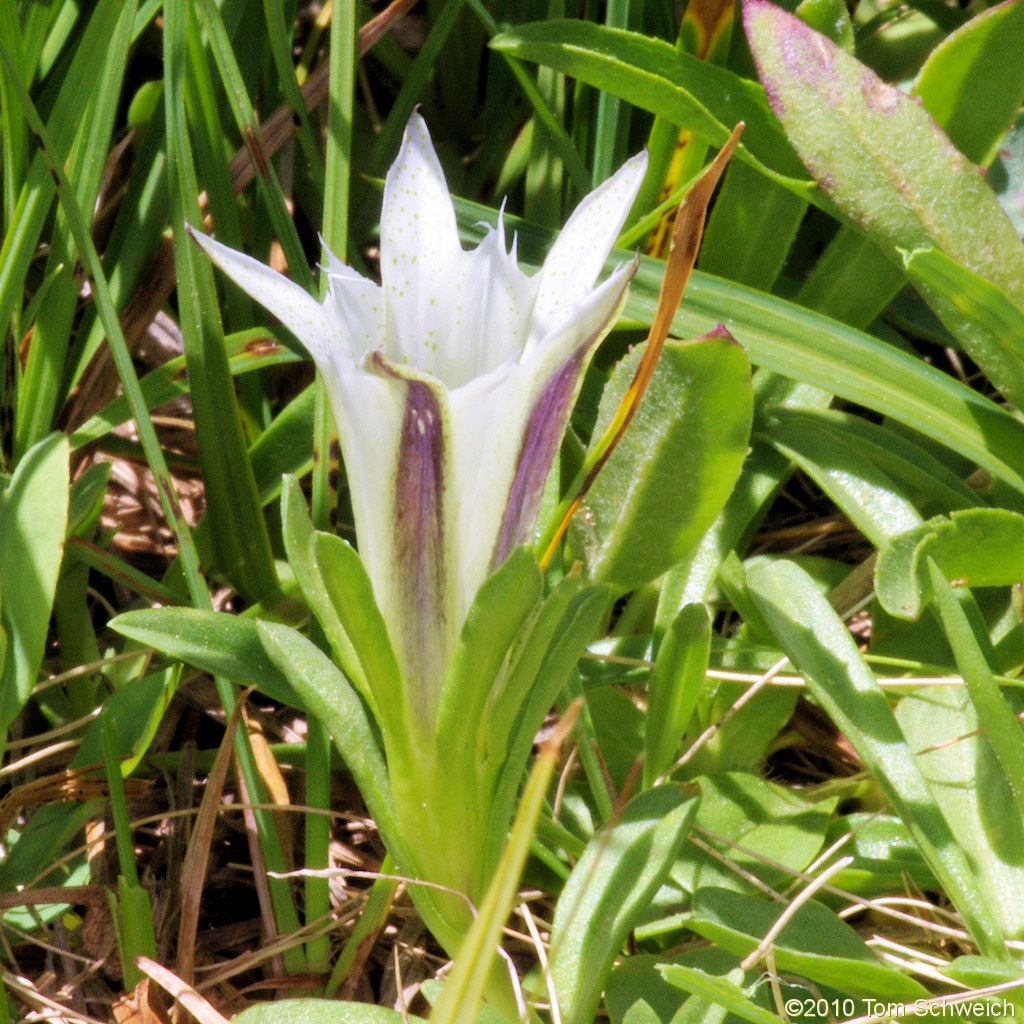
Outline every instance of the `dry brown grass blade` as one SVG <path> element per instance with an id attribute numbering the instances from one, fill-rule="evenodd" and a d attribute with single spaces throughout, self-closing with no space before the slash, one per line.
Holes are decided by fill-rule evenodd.
<path id="1" fill-rule="evenodd" d="M 92 765 L 79 769 L 66 769 L 15 787 L 0 800 L 0 836 L 5 835 L 13 821 L 22 810 L 51 804 L 109 797 L 108 781 L 93 774 L 102 765 Z M 150 784 L 143 780 L 125 779 L 126 794 L 130 797 L 140 796 Z"/>
<path id="2" fill-rule="evenodd" d="M 231 763 L 233 741 L 244 703 L 244 694 L 238 702 L 228 723 L 212 769 L 208 777 L 206 789 L 195 820 L 187 851 L 183 861 L 181 875 L 181 913 L 178 936 L 176 968 L 178 975 L 186 982 L 191 982 L 194 974 L 195 941 L 198 928 L 204 879 L 206 874 L 212 839 L 228 769 Z"/>
<path id="3" fill-rule="evenodd" d="M 201 994 L 171 971 L 147 957 L 139 956 L 135 961 L 137 967 L 175 999 L 178 1005 L 192 1015 L 199 1024 L 232 1024 L 229 1020 L 216 1010 Z"/>

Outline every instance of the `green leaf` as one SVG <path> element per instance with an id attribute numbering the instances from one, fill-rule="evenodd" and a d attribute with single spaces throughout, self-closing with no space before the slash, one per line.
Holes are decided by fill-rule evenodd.
<path id="1" fill-rule="evenodd" d="M 1024 1009 L 1024 968 L 978 956 L 964 955 L 958 957 L 940 971 L 958 983 L 971 988 L 980 988 L 1015 981 L 1021 982 L 1018 986 L 1007 989 L 991 998 L 998 1000 L 1003 997 L 1009 1000 L 1019 1009 Z"/>
<path id="2" fill-rule="evenodd" d="M 710 651 L 711 623 L 708 612 L 703 604 L 687 604 L 675 618 L 661 643 L 648 685 L 645 735 L 644 786 L 650 788 L 656 778 L 671 765 L 704 686 Z"/>
<path id="3" fill-rule="evenodd" d="M 382 728 L 390 738 L 397 738 L 408 734 L 409 713 L 407 692 L 384 621 L 375 599 L 371 583 L 358 553 L 345 541 L 333 534 L 318 532 L 313 537 L 312 558 L 319 571 L 327 595 L 357 655 Z"/>
<path id="4" fill-rule="evenodd" d="M 770 290 L 781 270 L 807 208 L 807 202 L 780 185 L 765 178 L 748 165 L 737 162 L 728 167 L 709 217 L 701 246 L 698 265 L 701 270 L 764 291 Z"/>
<path id="5" fill-rule="evenodd" d="M 646 791 L 627 803 L 617 821 L 594 836 L 572 871 L 557 902 L 552 930 L 550 965 L 565 1024 L 588 1024 L 593 1018 L 606 978 L 628 935 L 663 882 L 682 845 L 698 805 L 698 796 L 686 794 L 680 787 L 668 785 Z"/>
<path id="6" fill-rule="evenodd" d="M 573 536 L 592 578 L 626 592 L 661 575 L 693 549 L 719 513 L 735 483 L 748 447 L 752 408 L 749 361 L 744 351 L 725 333 L 714 333 L 698 341 L 666 343 L 645 395 L 620 442 L 589 491 L 586 503 L 588 515 L 575 518 Z M 644 348 L 639 346 L 618 364 L 603 394 L 593 435 L 601 438 L 633 377 Z"/>
<path id="7" fill-rule="evenodd" d="M 406 1024 L 426 1024 L 422 1018 L 406 1014 L 384 1007 L 369 1004 L 322 999 L 307 998 L 285 1000 L 252 1006 L 232 1018 L 233 1024 Z"/>
<path id="8" fill-rule="evenodd" d="M 945 578 L 970 587 L 1009 586 L 1020 583 L 1024 575 L 1024 515 L 1004 509 L 977 508 L 953 511 L 948 518 L 935 518 L 895 538 L 880 552 L 875 571 L 876 593 L 884 609 L 891 615 L 915 620 L 931 598 L 931 584 L 926 568 L 928 558 L 934 559 Z"/>
<path id="9" fill-rule="evenodd" d="M 894 257 L 896 249 L 935 248 L 1005 291 L 1013 300 L 1024 304 L 1024 247 L 995 196 L 974 165 L 960 154 L 917 102 L 879 80 L 871 71 L 795 18 L 763 0 L 745 0 L 745 25 L 760 77 L 788 135 L 809 169 L 839 208 Z M 1012 401 L 1024 406 L 1024 367 L 1008 378 L 1001 363 L 990 365 L 989 352 L 967 331 L 958 336 L 969 353 Z M 931 302 L 930 289 L 923 294 Z"/>
<path id="10" fill-rule="evenodd" d="M 758 85 L 652 37 L 582 21 L 553 19 L 508 29 L 490 42 L 494 49 L 545 65 L 624 99 L 701 136 L 714 145 L 723 145 L 736 122 L 744 121 L 746 128 L 736 156 L 807 199 L 814 193 L 806 181 L 805 172 L 765 101 L 764 94 Z"/>
<path id="11" fill-rule="evenodd" d="M 727 1012 L 724 1007 L 709 1006 L 706 1000 L 699 999 L 709 1011 L 708 1016 L 681 1016 L 684 1004 L 692 999 L 663 978 L 661 970 L 667 963 L 677 963 L 711 972 L 724 973 L 736 967 L 737 958 L 715 947 L 704 946 L 683 951 L 656 955 L 634 954 L 623 959 L 610 975 L 606 988 L 605 1007 L 612 1024 L 721 1024 Z M 696 1010 L 696 999 L 689 1007 Z"/>
<path id="12" fill-rule="evenodd" d="M 933 559 L 929 558 L 927 566 L 941 619 L 984 735 L 999 762 L 1016 805 L 1010 820 L 1024 821 L 1024 739 L 1019 721 L 1005 700 L 964 610 L 958 602 L 947 580 Z"/>
<path id="13" fill-rule="evenodd" d="M 330 645 L 334 659 L 374 711 L 375 700 L 356 651 L 343 625 L 324 579 L 316 554 L 316 533 L 310 520 L 303 493 L 297 479 L 290 474 L 283 478 L 281 502 L 282 520 L 282 533 L 287 557 L 304 596 Z"/>
<path id="14" fill-rule="evenodd" d="M 923 99 L 925 107 L 967 159 L 986 167 L 996 155 L 999 139 L 1006 131 L 1024 100 L 1024 62 L 1019 58 L 1024 49 L 1024 6 L 1014 0 L 1007 0 L 978 14 L 943 40 L 931 53 L 919 73 L 912 92 Z"/>
<path id="15" fill-rule="evenodd" d="M 390 851 L 400 866 L 408 864 L 409 860 L 395 816 L 386 766 L 364 705 L 342 672 L 313 643 L 292 628 L 276 623 L 260 621 L 254 623 L 257 637 L 269 661 L 299 695 L 303 706 L 318 718 L 332 735 L 335 745 L 350 771 Z"/>
<path id="16" fill-rule="evenodd" d="M 977 881 L 971 862 L 955 840 L 882 691 L 864 661 L 850 633 L 805 572 L 790 562 L 755 565 L 748 574 L 748 585 L 783 650 L 807 682 L 808 689 L 851 743 L 894 810 L 904 821 L 949 898 L 955 904 L 982 953 L 1001 960 L 1009 956 L 1003 934 Z"/>
<path id="17" fill-rule="evenodd" d="M 896 709 L 897 718 L 936 803 L 948 821 L 958 843 L 970 860 L 975 881 L 993 916 L 1008 937 L 1019 940 L 1024 934 L 1024 908 L 1015 896 L 1024 884 L 1024 869 L 1019 852 L 1024 848 L 1024 829 L 1017 799 L 987 729 L 999 719 L 987 703 L 980 710 L 964 687 L 926 688 L 902 699 Z M 1016 732 L 1018 750 L 1022 740 L 1020 727 L 1006 708 Z M 1007 729 L 1001 739 L 1011 739 Z"/>
<path id="18" fill-rule="evenodd" d="M 921 518 L 914 507 L 902 494 L 900 485 L 863 453 L 857 438 L 824 433 L 816 429 L 812 421 L 775 421 L 765 439 L 812 478 L 873 545 L 880 546 L 891 538 L 920 524 Z"/>
<path id="19" fill-rule="evenodd" d="M 189 608 L 139 609 L 121 614 L 109 622 L 111 628 L 127 637 L 201 669 L 245 685 L 255 685 L 260 691 L 285 704 L 300 708 L 304 706 L 286 677 L 267 656 L 259 637 L 255 620 L 228 614 Z"/>
<path id="20" fill-rule="evenodd" d="M 0 500 L 0 586 L 3 598 L 0 621 L 7 640 L 0 676 L 0 748 L 8 727 L 23 706 L 35 684 L 43 654 L 62 557 L 67 527 L 69 480 L 69 451 L 66 436 L 54 433 L 38 442 L 23 456 Z"/>
<path id="21" fill-rule="evenodd" d="M 471 605 L 451 664 L 444 680 L 438 708 L 437 743 L 440 749 L 450 749 L 452 758 L 468 757 L 467 771 L 475 771 L 483 753 L 474 742 L 475 735 L 489 732 L 487 720 L 495 698 L 504 688 L 504 676 L 510 671 L 512 659 L 521 643 L 529 641 L 531 614 L 539 611 L 543 595 L 543 578 L 531 545 L 516 549 L 484 583 Z M 524 703 L 530 690 L 519 690 Z"/>
<path id="22" fill-rule="evenodd" d="M 909 277 L 928 294 L 930 305 L 950 332 L 963 341 L 967 350 L 984 369 L 992 383 L 1020 407 L 1024 397 L 1024 314 L 1020 301 L 1015 302 L 1004 290 L 936 249 L 926 249 L 902 254 Z"/>
<path id="23" fill-rule="evenodd" d="M 672 883 L 689 893 L 711 886 L 754 893 L 755 889 L 744 879 L 755 878 L 770 886 L 782 886 L 798 872 L 804 871 L 821 852 L 828 823 L 838 801 L 835 797 L 811 802 L 789 789 L 748 772 L 735 771 L 701 776 L 698 780 L 703 795 L 695 821 L 717 855 L 688 844 L 671 872 Z"/>
<path id="24" fill-rule="evenodd" d="M 896 1001 L 910 1001 L 928 996 L 928 992 L 920 983 L 882 962 L 853 929 L 820 903 L 811 900 L 803 903 L 774 939 L 771 948 L 774 961 L 780 971 L 796 974 L 816 983 L 859 995 Z M 745 956 L 754 950 L 786 909 L 786 904 L 769 902 L 762 898 L 714 888 L 696 892 L 687 928 L 739 956 Z"/>
<path id="25" fill-rule="evenodd" d="M 742 977 L 742 972 L 737 969 L 725 977 L 714 976 L 698 969 L 679 964 L 665 964 L 660 969 L 665 980 L 676 987 L 703 997 L 714 1003 L 725 1007 L 734 1014 L 754 1024 L 784 1024 L 783 1018 L 752 1002 L 748 995 L 737 983 Z"/>
<path id="26" fill-rule="evenodd" d="M 771 435 L 783 438 L 798 425 L 804 435 L 817 434 L 831 442 L 855 446 L 858 452 L 881 470 L 899 488 L 899 493 L 919 511 L 928 515 L 963 508 L 975 507 L 982 502 L 979 494 L 960 479 L 947 464 L 891 424 L 874 423 L 861 416 L 832 409 L 813 409 L 782 407 L 773 409 L 767 430 Z M 781 435 L 776 428 L 780 423 L 783 429 Z"/>

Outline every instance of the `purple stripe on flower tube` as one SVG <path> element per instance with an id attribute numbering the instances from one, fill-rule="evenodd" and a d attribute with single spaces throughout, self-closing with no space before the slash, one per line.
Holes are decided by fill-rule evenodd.
<path id="1" fill-rule="evenodd" d="M 404 635 L 392 638 L 401 652 L 413 702 L 421 704 L 420 711 L 430 714 L 441 679 L 439 675 L 447 652 L 442 641 L 448 627 L 448 583 L 446 576 L 444 505 L 444 418 L 435 389 L 425 382 L 405 379 L 406 397 L 402 422 L 395 485 L 394 532 L 395 573 L 398 580 Z"/>
<path id="2" fill-rule="evenodd" d="M 491 571 L 501 565 L 515 547 L 526 542 L 531 538 L 545 483 L 564 433 L 566 424 L 579 382 L 583 363 L 591 348 L 589 341 L 577 347 L 574 353 L 548 381 L 541 392 L 524 429 L 514 478 L 511 485 L 504 515 L 492 557 Z"/>

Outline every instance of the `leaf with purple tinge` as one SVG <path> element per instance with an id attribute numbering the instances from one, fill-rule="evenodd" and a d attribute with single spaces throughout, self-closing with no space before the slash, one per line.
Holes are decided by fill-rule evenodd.
<path id="1" fill-rule="evenodd" d="M 959 153 L 919 103 L 878 79 L 872 72 L 797 19 L 764 0 L 744 0 L 744 24 L 758 71 L 771 105 L 805 164 L 836 205 L 896 260 L 896 249 L 935 248 L 1005 291 L 1014 300 L 1024 304 L 1024 246 L 978 169 Z M 996 374 L 995 384 L 1017 404 L 1024 402 L 1024 367 L 1012 375 Z M 977 343 L 972 331 L 962 331 L 957 336 L 972 357 L 988 372 L 991 361 L 987 345 Z"/>

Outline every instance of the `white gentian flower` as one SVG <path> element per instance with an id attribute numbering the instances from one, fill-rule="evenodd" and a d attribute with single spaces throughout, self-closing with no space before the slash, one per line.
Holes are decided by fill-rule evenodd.
<path id="1" fill-rule="evenodd" d="M 381 222 L 380 286 L 327 254 L 328 295 L 323 304 L 277 272 L 196 232 L 192 236 L 215 264 L 287 326 L 308 349 L 322 375 L 338 430 L 353 506 L 359 553 L 366 567 L 414 708 L 432 723 L 441 686 L 466 614 L 481 584 L 515 547 L 532 539 L 542 493 L 589 359 L 620 313 L 637 261 L 621 266 L 598 287 L 594 285 L 634 199 L 647 165 L 641 152 L 582 201 L 555 242 L 540 272 L 528 277 L 517 265 L 515 240 L 507 253 L 502 221 L 472 252 L 462 249 L 448 188 L 422 118 L 414 113 L 385 184 Z"/>

